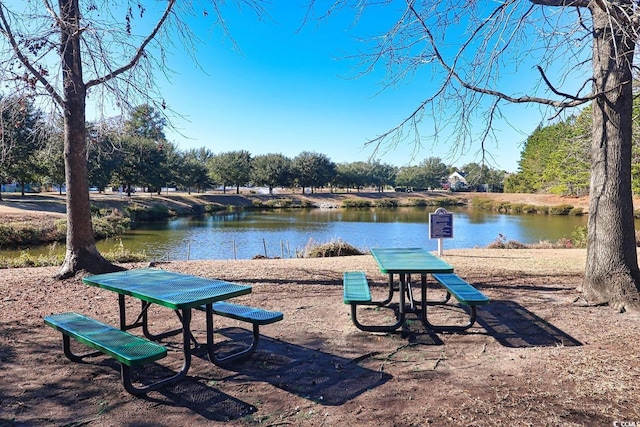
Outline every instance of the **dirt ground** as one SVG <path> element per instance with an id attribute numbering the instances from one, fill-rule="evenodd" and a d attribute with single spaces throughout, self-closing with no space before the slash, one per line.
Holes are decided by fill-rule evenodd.
<path id="1" fill-rule="evenodd" d="M 586 426 L 640 421 L 639 315 L 584 304 L 578 291 L 584 266 L 585 250 L 445 250 L 444 259 L 492 299 L 491 304 L 479 309 L 478 323 L 464 334 L 432 333 L 410 315 L 404 330 L 391 334 L 361 332 L 350 322 L 349 307 L 342 302 L 341 273 L 350 270 L 366 270 L 375 299 L 385 295 L 386 276 L 379 272 L 371 256 L 313 259 L 179 262 L 160 264 L 159 268 L 250 284 L 254 291 L 237 301 L 284 312 L 284 321 L 262 327 L 259 348 L 251 359 L 223 368 L 213 365 L 199 352 L 185 380 L 142 397 L 134 397 L 123 391 L 117 364 L 107 357 L 96 357 L 88 363 L 74 363 L 63 357 L 60 334 L 43 324 L 43 315 L 74 310 L 117 325 L 117 297 L 111 292 L 83 285 L 80 277 L 61 282 L 52 278 L 56 268 L 13 269 L 0 271 L 0 426 L 180 426 L 184 425 L 267 426 L 491 426 L 495 425 Z M 169 347 L 169 356 L 138 371 L 141 379 L 150 379 L 181 368 L 176 337 L 162 341 Z M 248 338 L 248 326 L 225 318 L 216 319 L 217 341 Z M 157 331 L 177 325 L 173 312 L 157 308 L 152 311 L 152 328 Z M 432 308 L 430 320 L 454 322 L 463 319 L 458 309 Z M 381 322 L 393 320 L 391 309 L 362 308 L 362 318 Z M 196 337 L 204 337 L 204 314 L 197 312 L 192 323 Z"/>
<path id="2" fill-rule="evenodd" d="M 640 314 L 616 312 L 607 307 L 588 306 L 579 296 L 585 258 L 585 250 L 445 250 L 444 259 L 492 299 L 491 304 L 479 309 L 478 323 L 464 334 L 432 333 L 410 315 L 404 330 L 391 334 L 361 332 L 352 325 L 348 306 L 343 303 L 341 278 L 344 271 L 365 270 L 376 299 L 384 297 L 387 277 L 379 272 L 371 256 L 313 259 L 178 262 L 159 264 L 159 268 L 252 285 L 253 292 L 236 301 L 284 312 L 284 321 L 262 327 L 259 347 L 251 359 L 222 368 L 209 363 L 203 352 L 197 352 L 186 380 L 138 398 L 123 391 L 118 364 L 106 357 L 97 357 L 84 364 L 67 361 L 61 350 L 61 334 L 43 324 L 44 315 L 74 310 L 114 325 L 118 322 L 117 298 L 113 293 L 81 284 L 81 276 L 61 282 L 52 278 L 56 268 L 0 269 L 0 426 L 176 426 L 189 425 L 262 426 L 489 426 L 506 425 L 555 426 L 640 425 Z M 59 196 L 47 201 L 12 198 L 0 204 L 0 220 L 31 220 L 64 215 L 64 202 Z M 176 337 L 163 340 L 169 349 L 169 357 L 136 371 L 141 380 L 156 378 L 182 367 Z M 220 317 L 216 339 L 222 345 L 249 337 L 248 325 Z M 152 329 L 159 331 L 177 326 L 177 318 L 171 311 L 156 308 L 151 312 Z M 586 205 L 587 200 L 553 200 L 549 197 L 495 196 L 525 203 Z M 429 311 L 432 322 L 455 322 L 464 318 L 458 308 L 434 308 Z M 362 308 L 362 319 L 378 322 L 392 322 L 393 309 Z M 192 324 L 196 338 L 204 338 L 204 314 L 196 313 Z M 139 307 L 129 300 L 130 314 Z M 439 290 L 431 289 L 429 295 L 437 299 Z M 140 263 L 126 268 L 145 267 Z"/>

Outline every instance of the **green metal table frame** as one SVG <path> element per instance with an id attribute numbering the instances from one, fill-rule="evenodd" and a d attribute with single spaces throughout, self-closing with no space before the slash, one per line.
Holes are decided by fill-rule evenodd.
<path id="1" fill-rule="evenodd" d="M 434 273 L 452 273 L 454 270 L 452 266 L 423 248 L 375 248 L 370 250 L 381 272 L 388 274 L 389 280 L 388 296 L 385 300 L 370 303 L 381 306 L 388 305 L 393 299 L 395 291 L 394 275 L 398 275 L 399 281 L 398 287 L 399 297 L 399 303 L 397 321 L 391 325 L 362 325 L 354 316 L 354 323 L 360 330 L 375 332 L 393 332 L 404 325 L 407 311 L 405 295 L 409 300 L 410 311 L 418 312 L 422 321 L 428 326 L 426 306 L 436 304 L 445 304 L 449 298 L 442 301 L 427 301 L 427 275 Z M 416 302 L 414 298 L 411 283 L 411 274 L 420 274 L 421 294 L 420 309 L 416 310 Z"/>
<path id="2" fill-rule="evenodd" d="M 158 269 L 146 268 L 89 276 L 82 279 L 85 284 L 116 292 L 118 296 L 120 330 L 127 330 L 140 327 L 147 338 L 155 340 L 182 333 L 183 366 L 176 374 L 141 387 L 136 387 L 131 384 L 130 371 L 126 365 L 123 366 L 123 380 L 128 392 L 135 394 L 145 393 L 181 379 L 186 376 L 191 364 L 192 349 L 191 342 L 197 343 L 191 331 L 192 309 L 205 305 L 207 336 L 207 349 L 210 361 L 217 364 L 219 360 L 215 353 L 214 343 L 212 303 L 251 293 L 251 287 L 249 286 Z M 172 309 L 177 315 L 182 327 L 159 334 L 152 334 L 148 327 L 148 308 L 154 304 Z M 142 300 L 141 312 L 133 323 L 127 325 L 125 301 L 126 296 Z"/>

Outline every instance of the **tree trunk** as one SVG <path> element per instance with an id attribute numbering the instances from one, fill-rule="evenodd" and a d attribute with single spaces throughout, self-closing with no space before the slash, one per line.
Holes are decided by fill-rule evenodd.
<path id="1" fill-rule="evenodd" d="M 104 259 L 96 248 L 91 219 L 86 153 L 86 133 L 85 112 L 86 90 L 83 79 L 80 46 L 80 30 L 78 26 L 80 15 L 78 0 L 60 0 L 60 16 L 64 23 L 61 27 L 61 48 L 64 100 L 64 153 L 66 186 L 67 228 L 65 260 L 57 274 L 57 278 L 68 278 L 83 270 L 93 273 L 113 271 L 117 268 Z"/>
<path id="2" fill-rule="evenodd" d="M 632 65 L 635 42 L 623 28 L 612 27 L 614 20 L 594 3 L 592 10 L 594 26 L 593 60 L 594 92 L 603 94 L 593 101 L 593 137 L 591 149 L 591 174 L 587 257 L 583 293 L 586 299 L 597 302 L 605 302 L 622 311 L 628 308 L 640 309 L 640 271 L 638 267 L 635 236 L 631 182 L 632 126 Z"/>

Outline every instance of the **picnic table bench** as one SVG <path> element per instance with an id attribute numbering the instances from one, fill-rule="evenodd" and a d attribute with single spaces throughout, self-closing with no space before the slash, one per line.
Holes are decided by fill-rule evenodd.
<path id="1" fill-rule="evenodd" d="M 106 324 L 87 316 L 73 312 L 67 312 L 43 317 L 45 324 L 63 333 L 63 350 L 66 357 L 75 362 L 83 362 L 85 358 L 105 354 L 117 360 L 121 365 L 121 376 L 125 389 L 132 394 L 140 394 L 159 387 L 137 387 L 132 384 L 131 379 L 130 367 L 143 365 L 164 358 L 167 354 L 167 349 L 161 345 Z M 97 351 L 80 354 L 74 353 L 71 349 L 70 338 L 73 338 L 79 342 Z"/>
<path id="2" fill-rule="evenodd" d="M 373 332 L 387 332 L 395 330 L 403 324 L 404 318 L 402 315 L 394 325 L 365 325 L 360 322 L 357 317 L 357 305 L 373 305 L 378 306 L 385 305 L 390 300 L 380 301 L 372 301 L 369 285 L 364 271 L 352 271 L 343 273 L 343 300 L 345 304 L 350 304 L 352 321 L 357 328 L 364 331 Z M 404 295 L 400 295 L 402 302 L 404 304 Z"/>
<path id="3" fill-rule="evenodd" d="M 466 325 L 456 325 L 440 326 L 429 323 L 425 316 L 425 321 L 430 328 L 437 330 L 465 330 L 469 328 L 475 323 L 477 316 L 477 305 L 489 305 L 490 299 L 480 291 L 454 273 L 438 273 L 431 276 L 446 289 L 447 295 L 444 301 L 431 304 L 437 304 L 446 303 L 452 295 L 462 305 L 469 306 L 470 310 L 469 321 Z"/>
<path id="4" fill-rule="evenodd" d="M 221 301 L 212 304 L 211 309 L 213 314 L 253 324 L 253 336 L 251 344 L 246 348 L 223 357 L 214 354 L 216 363 L 224 363 L 248 357 L 255 351 L 259 340 L 259 326 L 270 324 L 283 320 L 283 313 L 244 305 Z M 206 311 L 206 304 L 196 308 L 199 310 Z M 207 316 L 208 320 L 211 317 Z"/>
<path id="5" fill-rule="evenodd" d="M 343 299 L 345 304 L 364 304 L 372 302 L 369 285 L 364 272 L 362 271 L 352 271 L 343 273 L 343 287 L 344 285 Z"/>

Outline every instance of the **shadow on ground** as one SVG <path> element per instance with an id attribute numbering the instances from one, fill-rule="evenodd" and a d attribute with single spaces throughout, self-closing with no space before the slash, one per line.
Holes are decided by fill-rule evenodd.
<path id="1" fill-rule="evenodd" d="M 225 368 L 235 373 L 224 380 L 234 380 L 266 382 L 288 392 L 324 405 L 341 405 L 366 391 L 385 383 L 391 378 L 389 374 L 361 367 L 358 363 L 362 358 L 352 360 L 293 344 L 275 340 L 265 337 L 261 337 L 258 351 L 247 361 L 233 364 Z M 237 342 L 243 340 L 250 332 L 240 328 L 226 328 L 219 332 L 228 339 Z"/>
<path id="2" fill-rule="evenodd" d="M 144 397 L 148 400 L 163 405 L 177 407 L 185 407 L 209 420 L 216 421 L 230 421 L 244 417 L 257 411 L 256 407 L 211 387 L 206 384 L 207 380 L 203 378 L 197 378 L 188 376 L 183 380 L 171 385 L 157 391 L 162 397 Z"/>
<path id="3" fill-rule="evenodd" d="M 559 346 L 579 346 L 583 343 L 546 321 L 516 302 L 505 300 L 492 300 L 490 304 L 479 309 L 477 321 L 487 332 L 491 336 L 504 346 L 513 348 Z"/>

